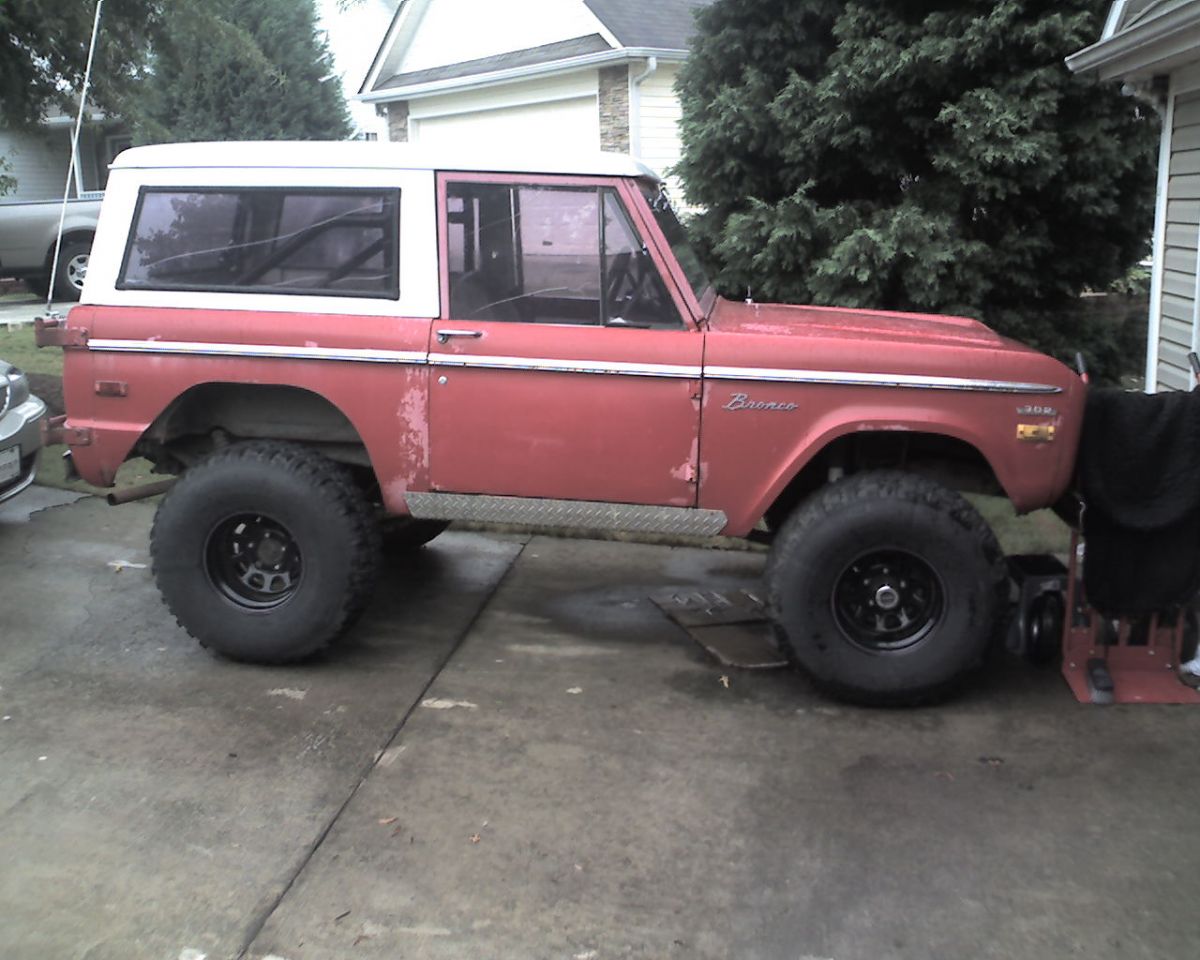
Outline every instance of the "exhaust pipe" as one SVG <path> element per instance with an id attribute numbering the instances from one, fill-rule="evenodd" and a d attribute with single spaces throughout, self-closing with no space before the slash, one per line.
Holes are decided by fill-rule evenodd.
<path id="1" fill-rule="evenodd" d="M 155 496 L 164 493 L 173 486 L 176 481 L 177 477 L 171 477 L 145 485 L 113 492 L 108 494 L 105 499 L 109 505 L 115 506 Z"/>

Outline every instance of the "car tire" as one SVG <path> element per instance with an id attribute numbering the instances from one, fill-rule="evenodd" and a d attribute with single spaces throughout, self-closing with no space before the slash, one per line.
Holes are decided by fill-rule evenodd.
<path id="1" fill-rule="evenodd" d="M 47 295 L 49 287 L 49 276 L 39 276 L 24 277 L 24 284 L 31 293 L 40 298 Z"/>
<path id="2" fill-rule="evenodd" d="M 959 688 L 1002 632 L 1002 614 L 1007 608 L 1008 579 L 1001 549 L 986 523 L 964 497 L 926 478 L 897 471 L 863 472 L 823 488 L 799 506 L 781 527 L 767 562 L 766 579 L 769 607 L 783 652 L 826 691 L 843 700 L 868 705 L 912 705 L 942 699 Z"/>
<path id="3" fill-rule="evenodd" d="M 168 493 L 157 510 L 151 534 L 153 572 L 163 598 L 179 624 L 202 645 L 230 659 L 258 664 L 280 664 L 304 659 L 330 645 L 359 616 L 373 595 L 379 564 L 379 532 L 367 502 L 343 467 L 301 446 L 273 441 L 251 441 L 223 448 L 188 470 Z"/>
<path id="4" fill-rule="evenodd" d="M 1066 613 L 1064 595 L 1058 591 L 1050 591 L 1040 595 L 1033 600 L 1025 617 L 1026 625 L 1024 651 L 1026 661 L 1036 666 L 1045 666 L 1054 662 L 1061 653 Z"/>
<path id="5" fill-rule="evenodd" d="M 443 520 L 428 520 L 409 517 L 387 517 L 382 522 L 380 528 L 384 552 L 391 554 L 401 554 L 416 550 L 433 540 L 449 527 L 450 522 Z"/>
<path id="6" fill-rule="evenodd" d="M 63 242 L 60 248 L 54 286 L 54 300 L 76 301 L 80 299 L 90 256 L 91 242 L 74 240 Z"/>

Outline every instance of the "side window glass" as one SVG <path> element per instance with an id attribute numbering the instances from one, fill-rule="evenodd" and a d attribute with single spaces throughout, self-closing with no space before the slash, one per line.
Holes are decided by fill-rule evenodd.
<path id="1" fill-rule="evenodd" d="M 595 189 L 560 188 L 476 183 L 449 183 L 447 197 L 447 233 L 451 315 L 463 319 L 576 324 L 599 323 L 600 267 L 599 195 Z"/>
<path id="2" fill-rule="evenodd" d="M 395 191 L 254 189 L 209 191 L 147 190 L 142 194 L 118 284 L 123 289 L 176 290 L 385 297 L 399 297 L 397 244 L 399 194 Z"/>
<path id="3" fill-rule="evenodd" d="M 682 327 L 681 318 L 649 253 L 638 237 L 619 199 L 612 190 L 604 190 L 604 273 L 605 295 L 603 301 L 605 324 L 617 326 L 648 327 Z"/>
<path id="4" fill-rule="evenodd" d="M 459 319 L 562 324 L 607 324 L 623 326 L 681 326 L 680 319 L 648 254 L 643 249 L 614 191 L 608 189 L 460 182 L 447 183 L 447 242 L 451 316 Z"/>

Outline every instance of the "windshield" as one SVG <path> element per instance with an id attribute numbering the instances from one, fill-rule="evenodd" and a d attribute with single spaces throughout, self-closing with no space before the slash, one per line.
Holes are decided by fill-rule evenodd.
<path id="1" fill-rule="evenodd" d="M 665 185 L 642 182 L 639 185 L 652 211 L 658 226 L 664 235 L 691 288 L 698 302 L 711 284 L 699 257 L 689 242 L 684 228 L 672 208 Z"/>

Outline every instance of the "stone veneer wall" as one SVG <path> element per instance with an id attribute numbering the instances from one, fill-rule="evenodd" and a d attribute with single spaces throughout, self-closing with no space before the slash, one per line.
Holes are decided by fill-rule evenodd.
<path id="1" fill-rule="evenodd" d="M 408 101 L 399 101 L 387 104 L 387 112 L 388 134 L 389 140 L 395 142 L 408 142 L 408 128 L 409 106 Z"/>
<path id="2" fill-rule="evenodd" d="M 630 133 L 629 70 L 628 64 L 600 69 L 598 94 L 601 150 L 628 153 L 631 145 Z"/>

